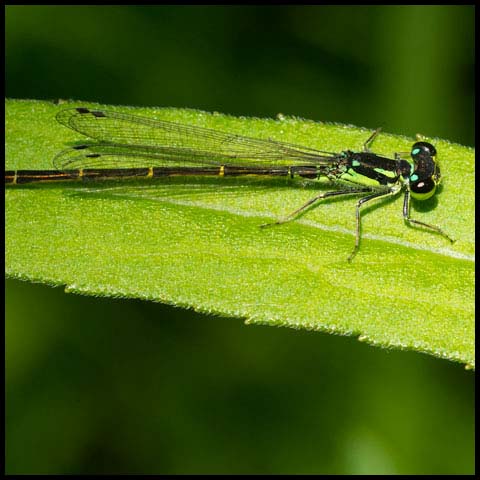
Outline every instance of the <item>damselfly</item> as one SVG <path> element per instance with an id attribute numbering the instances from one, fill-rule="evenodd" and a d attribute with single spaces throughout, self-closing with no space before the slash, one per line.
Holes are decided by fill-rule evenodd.
<path id="1" fill-rule="evenodd" d="M 215 175 L 223 177 L 249 175 L 300 177 L 314 179 L 325 177 L 343 188 L 319 194 L 281 220 L 260 226 L 263 227 L 285 223 L 319 200 L 329 197 L 366 194 L 356 202 L 356 237 L 354 249 L 347 260 L 351 261 L 359 249 L 361 225 L 360 207 L 371 200 L 397 195 L 404 190 L 403 217 L 407 223 L 424 227 L 453 241 L 441 228 L 410 218 L 410 199 L 425 200 L 434 195 L 441 178 L 435 147 L 429 143 L 421 141 L 414 143 L 410 152 L 411 160 L 404 160 L 396 153 L 393 159 L 370 152 L 369 147 L 380 130 L 375 131 L 365 143 L 363 151 L 357 152 L 346 150 L 339 153 L 324 152 L 313 148 L 267 139 L 254 138 L 205 128 L 106 110 L 96 110 L 80 107 L 60 111 L 56 117 L 61 124 L 98 142 L 74 146 L 59 153 L 54 160 L 55 170 L 18 170 L 5 172 L 5 184 L 22 184 L 38 182 L 152 178 L 179 175 L 184 176 Z"/>

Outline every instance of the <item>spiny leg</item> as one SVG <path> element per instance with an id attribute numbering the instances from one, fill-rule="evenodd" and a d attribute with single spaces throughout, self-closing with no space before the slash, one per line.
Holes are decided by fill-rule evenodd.
<path id="1" fill-rule="evenodd" d="M 371 188 L 365 187 L 364 188 L 360 188 L 327 192 L 318 195 L 311 199 L 299 208 L 294 211 L 282 220 L 278 220 L 275 222 L 268 223 L 260 225 L 260 228 L 264 228 L 269 226 L 278 225 L 288 222 L 295 218 L 298 214 L 317 201 L 321 199 L 333 196 L 345 195 L 356 194 L 366 192 L 370 192 Z"/>
<path id="2" fill-rule="evenodd" d="M 360 232 L 361 222 L 360 207 L 365 203 L 369 201 L 374 199 L 397 194 L 399 190 L 393 190 L 391 189 L 387 191 L 378 192 L 368 196 L 362 198 L 357 202 L 356 211 L 356 237 L 355 246 L 352 252 L 348 258 L 348 262 L 352 261 L 359 249 L 360 239 Z"/>
<path id="3" fill-rule="evenodd" d="M 405 192 L 403 210 L 403 214 L 404 220 L 411 224 L 420 225 L 429 229 L 437 232 L 446 238 L 452 243 L 456 241 L 453 239 L 440 228 L 436 226 L 425 223 L 411 218 L 410 215 L 410 193 L 408 189 Z"/>
<path id="4" fill-rule="evenodd" d="M 363 147 L 365 152 L 369 152 L 370 151 L 369 146 L 374 140 L 378 134 L 379 134 L 382 129 L 382 127 L 379 127 L 374 131 L 368 139 L 364 142 Z"/>

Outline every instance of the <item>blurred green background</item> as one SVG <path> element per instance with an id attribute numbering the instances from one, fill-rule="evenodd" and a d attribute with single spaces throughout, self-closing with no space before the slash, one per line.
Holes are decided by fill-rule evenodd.
<path id="1" fill-rule="evenodd" d="M 415 353 L 379 350 L 350 338 L 268 327 L 247 327 L 238 319 L 215 318 L 148 302 L 91 298 L 65 294 L 62 289 L 9 280 L 6 284 L 6 473 L 205 473 L 472 474 L 474 470 L 474 375 L 456 364 Z M 16 98 L 89 100 L 108 104 L 187 107 L 245 116 L 273 117 L 279 112 L 315 120 L 347 123 L 412 136 L 419 133 L 474 146 L 474 6 L 303 6 L 299 7 L 91 6 L 6 6 L 6 97 Z"/>

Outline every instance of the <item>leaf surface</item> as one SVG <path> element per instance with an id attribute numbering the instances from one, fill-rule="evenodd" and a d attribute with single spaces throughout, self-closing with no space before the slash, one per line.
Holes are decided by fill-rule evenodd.
<path id="1" fill-rule="evenodd" d="M 333 189 L 324 182 L 258 178 L 169 178 L 158 181 L 16 186 L 6 187 L 6 276 L 67 287 L 67 291 L 91 295 L 115 296 L 151 300 L 211 313 L 245 318 L 247 322 L 309 329 L 345 335 L 359 335 L 359 339 L 379 346 L 410 349 L 465 363 L 470 368 L 474 368 L 474 150 L 439 139 L 427 139 L 437 147 L 443 180 L 441 191 L 432 201 L 412 205 L 412 217 L 440 227 L 457 240 L 453 245 L 439 235 L 403 224 L 401 195 L 363 210 L 361 249 L 351 264 L 346 261 L 355 241 L 355 198 L 325 200 L 291 223 L 262 230 L 259 225 L 284 217 L 320 192 Z M 37 101 L 6 100 L 6 169 L 51 169 L 54 154 L 86 138 L 56 123 L 54 116 L 60 109 L 76 106 L 104 108 L 242 134 L 253 137 L 269 138 L 334 152 L 347 149 L 360 150 L 371 131 L 350 126 L 319 123 L 293 118 L 270 119 L 238 118 L 186 109 L 155 109 L 103 106 L 81 102 L 56 104 Z M 371 148 L 376 153 L 392 157 L 394 152 L 409 152 L 413 139 L 381 133 Z"/>

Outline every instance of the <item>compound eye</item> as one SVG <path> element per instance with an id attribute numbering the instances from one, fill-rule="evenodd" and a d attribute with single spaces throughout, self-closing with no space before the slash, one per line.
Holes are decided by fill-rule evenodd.
<path id="1" fill-rule="evenodd" d="M 436 185 L 435 181 L 431 178 L 428 178 L 420 180 L 410 183 L 410 190 L 413 198 L 420 200 L 425 200 L 429 198 L 434 195 L 436 189 Z"/>
<path id="2" fill-rule="evenodd" d="M 431 144 L 427 142 L 417 142 L 412 146 L 411 156 L 414 158 L 421 154 L 422 154 L 434 157 L 437 153 L 436 148 Z"/>

